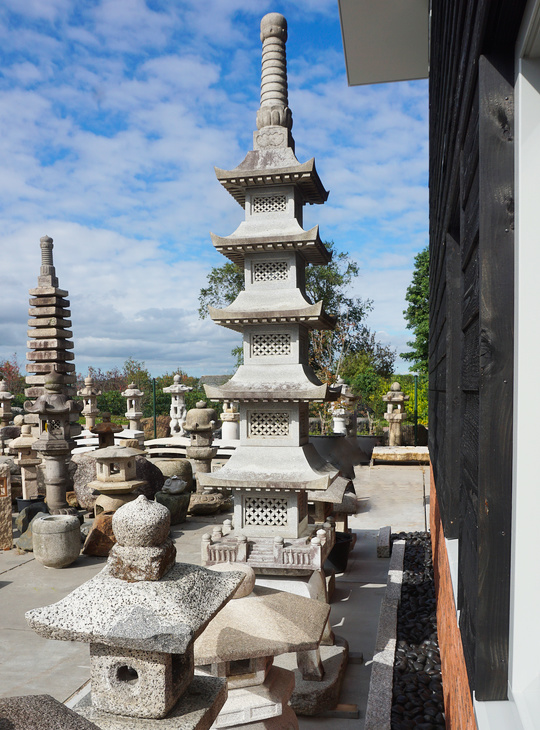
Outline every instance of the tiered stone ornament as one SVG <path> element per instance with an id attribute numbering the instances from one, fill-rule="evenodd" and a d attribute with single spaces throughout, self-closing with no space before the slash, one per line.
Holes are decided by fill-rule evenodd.
<path id="1" fill-rule="evenodd" d="M 207 406 L 206 402 L 201 400 L 196 403 L 196 408 L 190 409 L 187 413 L 184 428 L 190 435 L 190 444 L 186 449 L 186 455 L 192 463 L 194 476 L 197 482 L 197 493 L 203 491 L 199 475 L 211 472 L 211 462 L 217 453 L 218 449 L 212 445 L 214 431 L 220 428 L 221 422 L 218 417 L 216 410 Z"/>
<path id="2" fill-rule="evenodd" d="M 58 390 L 69 398 L 75 396 L 75 371 L 72 336 L 68 295 L 68 291 L 58 288 L 58 280 L 53 262 L 53 238 L 44 235 L 40 240 L 41 254 L 41 265 L 37 288 L 31 289 L 28 328 L 27 358 L 30 362 L 26 366 L 27 373 L 25 395 L 31 399 L 37 398 L 45 393 L 45 383 L 49 374 L 54 371 Z M 79 412 L 73 410 L 68 434 L 68 442 L 81 433 L 81 426 L 77 423 Z M 34 435 L 39 436 L 38 419 L 36 414 L 29 411 L 24 421 L 33 424 Z"/>
<path id="3" fill-rule="evenodd" d="M 0 427 L 8 426 L 9 425 L 13 415 L 11 409 L 11 402 L 14 397 L 8 390 L 6 381 L 2 379 L 0 381 Z"/>
<path id="4" fill-rule="evenodd" d="M 10 443 L 10 452 L 17 455 L 14 460 L 21 470 L 22 490 L 23 499 L 30 499 L 38 496 L 37 473 L 37 468 L 41 461 L 34 449 L 36 438 L 31 434 L 32 429 L 30 424 L 23 424 L 21 427 L 21 435 Z"/>
<path id="5" fill-rule="evenodd" d="M 77 395 L 83 398 L 84 407 L 82 411 L 82 415 L 85 416 L 85 427 L 88 432 L 95 426 L 96 418 L 99 413 L 97 406 L 97 398 L 102 394 L 95 385 L 92 377 L 89 376 L 85 378 L 84 387 L 77 391 Z"/>
<path id="6" fill-rule="evenodd" d="M 33 444 L 34 451 L 41 455 L 45 466 L 46 498 L 47 505 L 51 514 L 69 514 L 77 512 L 66 503 L 66 490 L 68 483 L 68 474 L 67 461 L 74 443 L 71 439 L 71 420 L 76 420 L 83 406 L 82 402 L 69 399 L 64 393 L 65 386 L 63 376 L 57 373 L 50 373 L 45 382 L 44 394 L 40 395 L 34 403 L 30 401 L 25 402 L 24 407 L 27 412 L 38 416 L 40 436 Z"/>
<path id="7" fill-rule="evenodd" d="M 391 386 L 390 391 L 382 398 L 387 404 L 387 411 L 383 417 L 388 421 L 389 427 L 389 446 L 402 446 L 402 422 L 406 419 L 407 415 L 404 410 L 404 403 L 409 400 L 409 396 L 404 394 L 401 390 L 400 382 L 394 382 Z"/>
<path id="8" fill-rule="evenodd" d="M 306 232 L 302 227 L 302 212 L 304 204 L 323 204 L 328 197 L 316 171 L 314 160 L 299 164 L 294 152 L 291 111 L 288 106 L 285 46 L 287 26 L 284 16 L 272 12 L 261 20 L 261 37 L 263 44 L 261 98 L 253 149 L 235 170 L 216 169 L 217 178 L 245 210 L 245 221 L 228 237 L 211 236 L 216 249 L 245 270 L 245 288 L 231 305 L 221 310 L 209 308 L 214 322 L 243 333 L 244 363 L 223 387 L 205 386 L 207 396 L 213 400 L 238 401 L 240 416 L 240 443 L 224 467 L 217 472 L 198 476 L 202 487 L 226 487 L 235 491 L 234 535 L 220 541 L 203 541 L 203 559 L 208 565 L 226 559 L 245 560 L 257 570 L 299 569 L 306 571 L 320 568 L 334 541 L 334 531 L 321 524 L 312 529 L 308 524 L 307 499 L 340 502 L 347 482 L 338 477 L 338 470 L 323 460 L 309 441 L 308 403 L 337 399 L 339 390 L 319 381 L 308 362 L 308 330 L 333 328 L 336 320 L 324 312 L 322 302 L 310 303 L 305 292 L 305 269 L 307 264 L 327 264 L 331 256 L 319 237 L 318 226 Z"/>
<path id="9" fill-rule="evenodd" d="M 193 642 L 236 590 L 243 577 L 238 573 L 216 573 L 198 566 L 175 563 L 176 550 L 169 536 L 169 511 L 164 507 L 141 496 L 117 510 L 113 518 L 113 528 L 117 543 L 112 549 L 106 566 L 99 574 L 55 604 L 29 611 L 26 618 L 31 628 L 46 638 L 90 643 L 91 691 L 74 709 L 103 730 L 115 730 L 121 727 L 167 730 L 205 730 L 211 726 L 226 698 L 225 680 L 212 677 L 194 677 Z"/>
<path id="10" fill-rule="evenodd" d="M 138 496 L 134 493 L 137 488 L 147 485 L 145 481 L 136 479 L 136 456 L 141 453 L 138 449 L 121 446 L 110 446 L 102 449 L 98 449 L 90 454 L 96 460 L 96 479 L 88 484 L 87 489 L 100 491 L 100 494 L 96 500 L 94 507 L 96 515 L 103 511 L 109 512 L 114 511 L 128 502 L 135 500 Z"/>
<path id="11" fill-rule="evenodd" d="M 193 390 L 193 388 L 181 383 L 181 376 L 177 373 L 173 379 L 173 384 L 163 389 L 163 393 L 171 394 L 170 421 L 170 428 L 171 436 L 183 436 L 185 432 L 184 429 L 186 415 L 185 394 Z"/>
<path id="12" fill-rule="evenodd" d="M 141 424 L 141 420 L 143 415 L 142 408 L 142 398 L 145 394 L 136 387 L 135 383 L 130 383 L 125 391 L 120 394 L 127 399 L 127 410 L 124 416 L 129 419 L 129 429 L 136 431 L 140 430 Z"/>

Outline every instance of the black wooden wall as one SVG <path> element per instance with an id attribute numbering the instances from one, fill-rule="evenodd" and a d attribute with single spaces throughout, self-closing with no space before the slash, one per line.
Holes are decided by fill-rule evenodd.
<path id="1" fill-rule="evenodd" d="M 513 281 L 513 214 L 514 168 L 513 123 L 514 48 L 525 0 L 432 0 L 430 90 L 430 450 L 445 536 L 459 539 L 458 596 L 459 621 L 470 686 L 480 701 L 507 698 L 512 479 Z"/>

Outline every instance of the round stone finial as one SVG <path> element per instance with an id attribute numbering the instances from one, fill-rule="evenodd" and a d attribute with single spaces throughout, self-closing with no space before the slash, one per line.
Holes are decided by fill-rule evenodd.
<path id="1" fill-rule="evenodd" d="M 90 387 L 93 386 L 94 382 L 92 377 L 91 376 L 87 376 L 84 381 L 85 385 L 86 386 Z"/>
<path id="2" fill-rule="evenodd" d="M 170 512 L 165 506 L 157 502 L 151 502 L 143 494 L 136 499 L 122 506 L 115 512 L 112 521 L 112 528 L 119 545 L 126 547 L 156 547 L 162 545 L 168 537 L 170 528 Z"/>
<path id="3" fill-rule="evenodd" d="M 23 424 L 21 427 L 21 435 L 22 435 L 26 436 L 31 435 L 31 425 L 29 424 Z"/>
<path id="4" fill-rule="evenodd" d="M 203 400 L 201 400 L 196 402 L 196 408 L 199 409 L 206 408 L 207 406 L 206 402 Z"/>
<path id="5" fill-rule="evenodd" d="M 401 391 L 401 387 L 399 383 L 399 382 L 395 381 L 391 386 L 390 390 L 393 392 L 397 392 Z"/>
<path id="6" fill-rule="evenodd" d="M 53 368 L 50 373 L 46 377 L 44 386 L 46 391 L 53 392 L 62 392 L 64 385 L 64 377 Z"/>
<path id="7" fill-rule="evenodd" d="M 173 381 L 175 385 L 176 385 L 180 384 L 181 378 L 182 377 L 178 374 L 176 374 L 175 376 L 174 374 Z"/>
<path id="8" fill-rule="evenodd" d="M 261 32 L 260 36 L 262 42 L 269 37 L 277 37 L 286 42 L 287 40 L 287 22 L 284 16 L 279 13 L 268 13 L 261 19 Z"/>
<path id="9" fill-rule="evenodd" d="M 0 392 L 7 392 L 7 384 L 5 380 L 1 379 L 0 380 Z"/>

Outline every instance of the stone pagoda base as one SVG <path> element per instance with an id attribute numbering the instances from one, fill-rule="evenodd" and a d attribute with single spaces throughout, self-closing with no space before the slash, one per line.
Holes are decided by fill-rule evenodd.
<path id="1" fill-rule="evenodd" d="M 228 698 L 212 728 L 243 727 L 258 727 L 258 722 L 273 718 L 277 719 L 281 718 L 294 690 L 294 672 L 272 666 L 263 684 L 234 689 L 229 689 Z M 259 727 L 267 727 L 264 724 Z"/>
<path id="2" fill-rule="evenodd" d="M 234 530 L 224 535 L 219 528 L 211 534 L 203 535 L 201 549 L 203 565 L 209 566 L 225 562 L 247 563 L 257 574 L 298 576 L 308 575 L 314 571 L 321 570 L 327 557 L 335 542 L 335 529 L 333 523 L 309 525 L 309 534 L 301 538 L 265 537 L 248 537 L 243 534 L 235 534 Z"/>
<path id="3" fill-rule="evenodd" d="M 221 678 L 196 676 L 182 697 L 165 718 L 159 719 L 144 719 L 113 714 L 104 712 L 93 707 L 91 703 L 91 693 L 87 694 L 73 709 L 80 715 L 92 722 L 102 730 L 210 730 L 227 698 L 226 680 Z"/>

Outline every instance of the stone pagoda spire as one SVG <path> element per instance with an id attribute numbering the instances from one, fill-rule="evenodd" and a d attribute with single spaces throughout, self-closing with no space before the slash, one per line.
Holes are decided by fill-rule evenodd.
<path id="1" fill-rule="evenodd" d="M 335 319 L 325 313 L 321 302 L 311 303 L 305 293 L 305 269 L 307 264 L 327 264 L 331 256 L 319 237 L 318 226 L 306 231 L 302 228 L 302 212 L 304 204 L 323 204 L 328 195 L 318 176 L 313 159 L 301 164 L 296 157 L 291 132 L 292 116 L 288 106 L 285 43 L 287 36 L 287 21 L 280 14 L 272 13 L 261 19 L 261 37 L 263 48 L 261 99 L 253 148 L 238 167 L 230 171 L 216 169 L 217 178 L 245 210 L 245 219 L 233 234 L 225 237 L 212 236 L 214 247 L 245 270 L 245 288 L 231 305 L 223 309 L 209 308 L 214 322 L 243 333 L 244 363 L 230 380 L 221 387 L 204 386 L 209 399 L 239 402 L 240 417 L 240 444 L 220 472 L 199 475 L 201 486 L 233 488 L 235 495 L 234 527 L 245 536 L 298 538 L 308 534 L 307 497 L 340 501 L 345 482 L 337 489 L 338 471 L 320 457 L 308 438 L 308 403 L 335 400 L 340 392 L 319 380 L 308 363 L 308 334 L 310 329 L 333 329 Z M 320 534 L 315 541 L 331 544 Z"/>
<path id="2" fill-rule="evenodd" d="M 68 296 L 68 291 L 58 288 L 58 280 L 53 262 L 53 239 L 44 235 L 40 240 L 41 254 L 41 265 L 37 288 L 29 290 L 30 302 L 28 326 L 28 349 L 27 358 L 30 362 L 26 365 L 27 374 L 25 395 L 29 398 L 37 398 L 45 393 L 45 381 L 51 372 L 55 372 L 59 375 L 62 392 L 67 396 L 75 396 L 75 365 L 71 362 L 74 358 L 73 349 L 71 325 Z"/>

